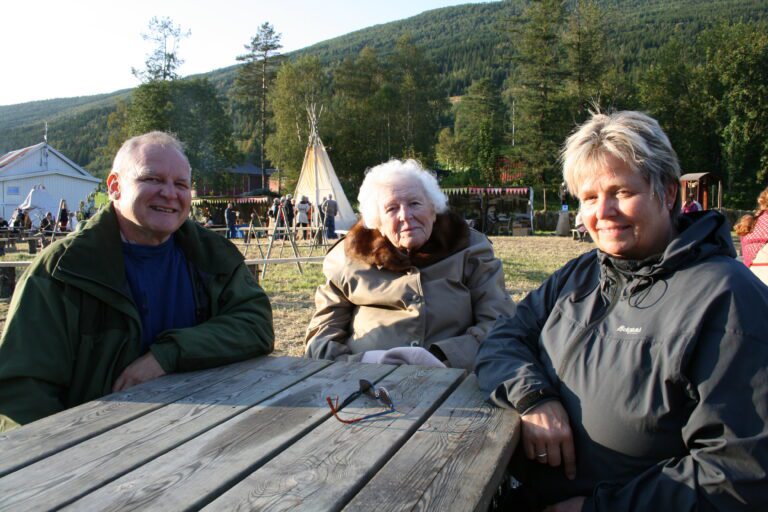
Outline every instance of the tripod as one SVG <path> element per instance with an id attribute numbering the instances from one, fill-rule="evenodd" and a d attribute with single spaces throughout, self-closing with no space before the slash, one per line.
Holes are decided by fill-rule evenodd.
<path id="1" fill-rule="evenodd" d="M 262 250 L 261 245 L 258 239 L 261 229 L 257 231 L 254 230 L 254 219 L 258 225 L 257 228 L 264 228 L 256 212 L 252 213 L 249 225 L 245 235 L 246 237 L 244 251 L 244 255 L 247 259 L 247 255 L 250 244 L 251 238 L 256 238 L 256 246 L 258 249 L 261 258 L 264 259 L 264 254 Z"/>
<path id="2" fill-rule="evenodd" d="M 303 274 L 303 270 L 299 261 L 300 255 L 295 240 L 295 233 L 288 227 L 284 208 L 284 205 L 281 204 L 278 209 L 275 219 L 275 224 L 273 227 L 269 242 L 265 259 L 265 263 L 262 270 L 262 279 L 265 278 L 267 269 L 267 261 L 269 260 L 271 253 L 273 244 L 276 238 L 278 230 L 279 230 L 285 234 L 289 241 L 296 259 L 296 263 L 300 273 Z M 281 224 L 286 227 L 284 228 L 280 227 Z"/>
<path id="3" fill-rule="evenodd" d="M 310 247 L 309 256 L 311 256 L 316 247 L 325 249 L 330 243 L 326 236 L 324 217 L 320 215 L 320 205 L 316 205 L 312 217 L 311 228 L 311 232 L 313 232 L 312 241 Z"/>

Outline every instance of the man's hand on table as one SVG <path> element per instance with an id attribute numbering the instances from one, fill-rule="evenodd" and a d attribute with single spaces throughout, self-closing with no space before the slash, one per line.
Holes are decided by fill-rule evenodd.
<path id="1" fill-rule="evenodd" d="M 159 364 L 152 352 L 148 352 L 129 365 L 121 374 L 116 381 L 113 387 L 113 392 L 118 392 L 152 379 L 162 376 L 166 373 Z"/>
<path id="2" fill-rule="evenodd" d="M 557 503 L 545 508 L 543 512 L 579 512 L 582 510 L 583 504 L 586 498 L 584 497 L 575 497 L 564 501 Z"/>
<path id="3" fill-rule="evenodd" d="M 521 416 L 522 428 L 522 437 L 526 458 L 555 467 L 559 466 L 562 462 L 567 478 L 573 480 L 576 474 L 575 452 L 572 433 L 567 412 L 559 401 L 553 400 L 542 403 Z"/>

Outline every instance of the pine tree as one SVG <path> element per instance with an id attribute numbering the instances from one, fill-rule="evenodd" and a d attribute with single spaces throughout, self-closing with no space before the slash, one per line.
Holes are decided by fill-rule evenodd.
<path id="1" fill-rule="evenodd" d="M 487 78 L 473 82 L 468 92 L 454 108 L 455 118 L 453 140 L 445 137 L 442 142 L 452 144 L 453 148 L 444 146 L 439 150 L 450 155 L 452 151 L 463 170 L 476 169 L 485 183 L 489 184 L 497 181 L 496 162 L 503 139 L 503 107 L 500 100 L 500 93 L 491 80 Z"/>
<path id="2" fill-rule="evenodd" d="M 530 4 L 520 20 L 512 27 L 511 34 L 517 40 L 516 71 L 511 80 L 510 96 L 515 100 L 517 113 L 515 154 L 525 163 L 531 180 L 545 188 L 557 186 L 560 180 L 557 164 L 558 150 L 567 132 L 567 117 L 562 113 L 568 111 L 563 101 L 565 74 L 563 59 L 562 30 L 565 17 L 565 9 L 562 0 L 542 0 Z"/>
<path id="3" fill-rule="evenodd" d="M 262 172 L 262 190 L 267 188 L 266 177 L 265 148 L 266 144 L 268 115 L 267 106 L 268 93 L 275 74 L 280 55 L 278 50 L 283 47 L 280 42 L 281 36 L 268 21 L 261 25 L 249 44 L 245 45 L 247 53 L 237 57 L 237 60 L 246 63 L 239 69 L 235 84 L 235 97 L 250 109 L 259 101 L 260 105 L 258 112 L 260 128 L 259 132 L 260 142 L 259 153 Z"/>
<path id="4" fill-rule="evenodd" d="M 416 158 L 431 157 L 440 114 L 447 106 L 442 92 L 438 87 L 438 74 L 436 68 L 426 58 L 422 49 L 413 43 L 411 36 L 406 34 L 397 41 L 395 51 L 385 65 L 390 71 L 390 80 L 394 90 L 388 92 L 385 86 L 380 91 L 380 96 L 386 96 L 387 100 L 381 107 L 393 113 L 398 124 L 400 140 L 393 151 L 396 156 Z M 391 147 L 388 156 L 394 156 Z"/>
<path id="5" fill-rule="evenodd" d="M 141 35 L 145 41 L 151 41 L 155 46 L 152 52 L 146 56 L 144 71 L 132 67 L 132 73 L 144 83 L 155 81 L 166 81 L 178 78 L 177 70 L 184 62 L 178 55 L 178 47 L 182 39 L 191 36 L 191 31 L 184 32 L 179 25 L 174 25 L 172 19 L 168 17 L 159 18 L 153 17 L 149 23 L 149 32 Z"/>
<path id="6" fill-rule="evenodd" d="M 333 86 L 334 94 L 329 118 L 331 127 L 330 134 L 323 140 L 334 150 L 329 152 L 339 179 L 348 191 L 357 188 L 361 182 L 366 168 L 389 159 L 390 154 L 387 142 L 387 132 L 396 126 L 389 115 L 392 111 L 390 92 L 384 93 L 391 86 L 385 69 L 375 50 L 366 47 L 362 49 L 356 60 L 346 59 L 337 69 L 334 75 Z"/>
<path id="7" fill-rule="evenodd" d="M 204 183 L 210 186 L 221 185 L 226 175 L 220 172 L 233 165 L 235 154 L 231 129 L 231 120 L 224 110 L 212 84 L 207 79 L 160 81 L 150 82 L 137 88 L 133 93 L 131 103 L 123 120 L 126 126 L 114 126 L 125 138 L 156 130 L 172 133 L 184 144 L 185 153 L 191 165 L 193 181 L 199 186 Z"/>
<path id="8" fill-rule="evenodd" d="M 590 107 L 600 101 L 602 80 L 608 68 L 609 60 L 606 31 L 607 15 L 594 0 L 576 0 L 573 11 L 569 14 L 563 38 L 565 50 L 565 69 L 567 73 L 566 91 L 571 108 L 574 113 L 574 124 L 582 123 L 589 114 Z"/>
<path id="9" fill-rule="evenodd" d="M 274 85 L 270 91 L 269 100 L 273 110 L 275 131 L 269 135 L 266 144 L 268 159 L 285 172 L 285 177 L 290 181 L 298 178 L 309 136 L 309 127 L 306 109 L 315 106 L 321 126 L 325 118 L 319 112 L 326 109 L 330 101 L 328 78 L 317 57 L 301 57 L 295 63 L 288 61 L 282 64 L 278 72 Z"/>

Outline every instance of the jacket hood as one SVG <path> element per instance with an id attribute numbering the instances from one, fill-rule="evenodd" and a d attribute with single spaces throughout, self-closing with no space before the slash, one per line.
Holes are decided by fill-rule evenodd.
<path id="1" fill-rule="evenodd" d="M 413 266 L 422 268 L 441 260 L 469 246 L 469 229 L 465 221 L 452 211 L 437 215 L 430 238 L 421 248 L 409 254 L 394 247 L 389 240 L 376 229 L 367 229 L 361 220 L 350 230 L 344 241 L 346 254 L 350 257 L 380 268 L 395 271 L 403 271 Z"/>
<path id="2" fill-rule="evenodd" d="M 735 258 L 736 254 L 727 220 L 723 215 L 715 211 L 702 211 L 682 215 L 678 218 L 677 225 L 678 235 L 670 243 L 662 254 L 658 254 L 641 261 L 631 261 L 614 258 L 598 250 L 597 255 L 601 265 L 601 282 L 605 282 L 608 267 L 624 277 L 639 279 L 632 287 L 630 294 L 679 269 L 717 255 Z"/>

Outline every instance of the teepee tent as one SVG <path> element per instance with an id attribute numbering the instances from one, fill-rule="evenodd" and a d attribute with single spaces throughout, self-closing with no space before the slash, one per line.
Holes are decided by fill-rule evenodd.
<path id="1" fill-rule="evenodd" d="M 51 212 L 55 220 L 58 216 L 59 210 L 59 201 L 57 201 L 49 194 L 44 185 L 40 184 L 34 186 L 30 191 L 22 203 L 18 207 L 28 214 L 32 220 L 34 226 L 38 225 L 47 212 Z"/>
<path id="2" fill-rule="evenodd" d="M 339 211 L 335 224 L 336 230 L 348 230 L 357 222 L 357 218 L 343 190 L 326 151 L 317 131 L 317 121 L 313 105 L 307 109 L 310 123 L 310 134 L 309 141 L 294 197 L 297 203 L 304 194 L 314 205 L 318 205 L 322 202 L 322 198 L 332 194 L 334 199 L 338 204 Z M 320 221 L 314 217 L 313 224 L 317 225 Z M 313 208 L 316 213 L 317 208 Z"/>

